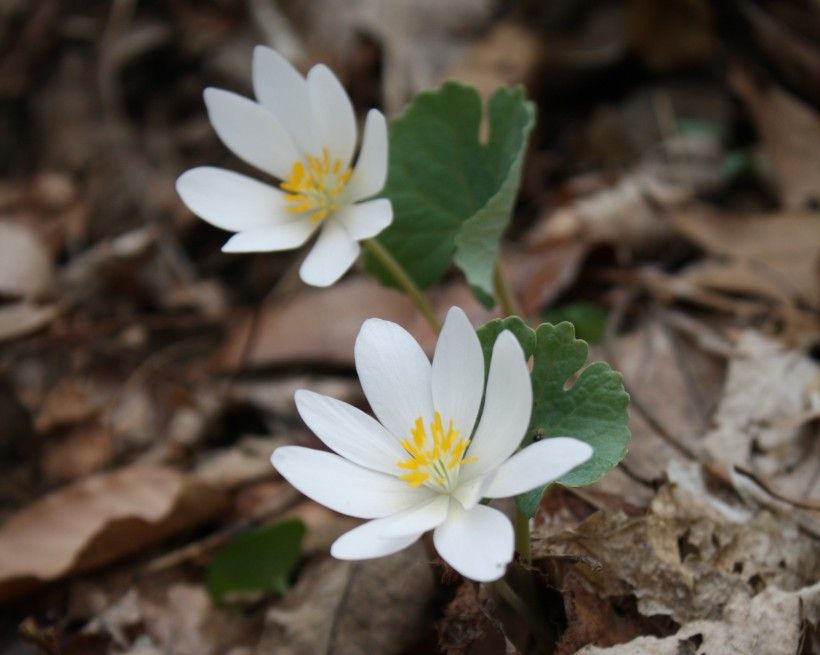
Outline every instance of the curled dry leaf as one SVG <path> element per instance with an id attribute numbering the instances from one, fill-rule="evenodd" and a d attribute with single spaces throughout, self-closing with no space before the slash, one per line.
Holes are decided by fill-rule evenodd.
<path id="1" fill-rule="evenodd" d="M 678 632 L 662 639 L 644 636 L 620 645 L 607 648 L 589 646 L 578 651 L 578 655 L 681 655 L 687 653 L 765 653 L 769 655 L 793 655 L 802 651 L 804 621 L 817 621 L 817 614 L 811 610 L 812 604 L 816 605 L 820 596 L 820 584 L 798 592 L 787 592 L 774 588 L 765 590 L 752 598 L 742 593 L 736 594 L 728 601 L 719 620 L 699 620 L 684 624 Z"/>
<path id="2" fill-rule="evenodd" d="M 9 518 L 0 529 L 0 602 L 28 592 L 41 583 L 55 580 L 69 574 L 91 569 L 139 551 L 148 545 L 213 518 L 226 506 L 223 495 L 202 484 L 190 482 L 184 474 L 169 468 L 142 466 L 133 466 L 87 478 L 44 497 Z"/>
<path id="3" fill-rule="evenodd" d="M 645 517 L 630 518 L 621 513 L 596 513 L 573 530 L 535 540 L 533 552 L 536 559 L 556 555 L 595 558 L 602 566 L 593 568 L 583 563 L 576 564 L 571 571 L 583 578 L 586 586 L 602 597 L 632 595 L 637 598 L 639 612 L 645 616 L 666 615 L 681 624 L 702 619 L 716 621 L 722 618 L 724 605 L 737 593 L 751 597 L 762 586 L 794 591 L 812 583 L 820 574 L 820 557 L 813 539 L 800 532 L 794 520 L 765 511 L 754 512 L 714 496 L 708 490 L 699 466 L 695 464 L 673 464 L 668 470 L 669 482 L 658 492 Z"/>
<path id="4" fill-rule="evenodd" d="M 816 307 L 820 305 L 820 276 L 817 271 L 820 264 L 820 213 L 805 211 L 794 211 L 769 214 L 743 215 L 720 214 L 701 210 L 678 212 L 673 219 L 674 228 L 685 237 L 711 254 L 748 264 L 749 275 L 760 278 L 767 287 L 779 289 L 783 295 L 801 300 Z M 749 280 L 740 280 L 748 288 L 738 288 L 738 292 L 748 291 Z"/>

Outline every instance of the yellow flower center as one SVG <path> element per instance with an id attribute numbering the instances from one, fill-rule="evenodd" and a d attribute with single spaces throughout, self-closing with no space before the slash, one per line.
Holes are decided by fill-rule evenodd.
<path id="1" fill-rule="evenodd" d="M 340 159 L 331 159 L 328 149 L 324 147 L 321 158 L 307 154 L 306 163 L 300 160 L 294 163 L 289 176 L 280 186 L 286 192 L 287 210 L 296 213 L 308 212 L 310 221 L 315 223 L 320 221 L 339 208 L 339 196 L 343 193 L 352 174 L 351 167 L 345 167 Z"/>
<path id="2" fill-rule="evenodd" d="M 435 412 L 434 419 L 429 426 L 429 437 L 422 417 L 417 418 L 411 432 L 412 438 L 404 439 L 401 444 L 410 457 L 397 463 L 397 467 L 409 471 L 399 477 L 414 488 L 424 484 L 440 491 L 449 492 L 456 486 L 460 465 L 477 460 L 475 457 L 464 457 L 464 453 L 469 444 L 469 439 L 462 438 L 450 420 L 445 431 L 440 412 Z"/>

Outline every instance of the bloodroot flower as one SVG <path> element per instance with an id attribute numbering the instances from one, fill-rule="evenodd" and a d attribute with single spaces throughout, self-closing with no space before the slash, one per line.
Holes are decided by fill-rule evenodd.
<path id="1" fill-rule="evenodd" d="M 426 530 L 434 530 L 434 544 L 440 556 L 465 577 L 478 581 L 492 581 L 502 576 L 513 556 L 514 540 L 512 524 L 503 513 L 478 501 L 517 495 L 556 479 L 592 457 L 592 447 L 568 436 L 545 439 L 516 452 L 528 427 L 532 406 L 532 391 L 528 368 L 521 347 L 511 332 L 503 331 L 495 342 L 485 392 L 483 355 L 479 340 L 465 314 L 455 306 L 449 311 L 431 363 L 415 340 L 400 326 L 381 319 L 368 319 L 362 326 L 355 345 L 355 361 L 363 390 L 378 420 L 343 402 L 302 389 L 294 396 L 299 413 L 310 428 L 334 453 L 294 446 L 277 448 L 272 457 L 274 467 L 303 494 L 340 513 L 371 520 L 339 537 L 330 552 L 339 559 L 363 559 L 389 555 L 414 543 Z"/>
<path id="2" fill-rule="evenodd" d="M 187 206 L 197 215 L 217 227 L 237 233 L 222 247 L 227 252 L 278 251 L 299 248 L 319 229 L 319 238 L 299 270 L 303 282 L 316 286 L 330 286 L 347 271 L 361 253 L 358 241 L 375 236 L 392 222 L 392 208 L 388 199 L 363 200 L 379 192 L 384 185 L 387 167 L 387 130 L 383 114 L 373 109 L 367 115 L 362 146 L 354 169 L 351 165 L 357 138 L 357 125 L 350 99 L 334 74 L 323 64 L 315 65 L 304 79 L 281 55 L 268 48 L 256 46 L 253 61 L 253 86 L 257 102 L 221 89 L 206 88 L 204 97 L 211 123 L 224 144 L 245 162 L 280 180 L 279 188 L 229 170 L 207 166 L 188 170 L 177 179 L 177 191 Z"/>

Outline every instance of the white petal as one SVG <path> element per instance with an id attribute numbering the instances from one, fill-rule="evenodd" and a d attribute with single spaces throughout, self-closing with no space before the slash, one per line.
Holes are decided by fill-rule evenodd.
<path id="1" fill-rule="evenodd" d="M 209 87 L 203 94 L 211 123 L 224 144 L 239 157 L 250 164 L 281 179 L 287 178 L 295 161 L 299 158 L 299 154 L 286 130 L 272 112 L 251 100 L 230 92 Z"/>
<path id="2" fill-rule="evenodd" d="M 213 167 L 198 167 L 185 172 L 177 179 L 176 188 L 179 195 L 191 211 L 209 223 L 219 228 L 236 232 L 286 222 L 293 219 L 293 214 L 287 211 L 283 192 L 270 185 L 232 171 Z"/>
<path id="3" fill-rule="evenodd" d="M 555 437 L 541 440 L 521 450 L 499 466 L 483 495 L 489 498 L 505 498 L 532 490 L 556 479 L 588 460 L 594 452 L 591 446 L 577 439 L 566 437 Z"/>
<path id="4" fill-rule="evenodd" d="M 331 546 L 331 555 L 337 559 L 346 560 L 362 560 L 387 556 L 402 550 L 418 540 L 422 533 L 411 534 L 398 537 L 388 537 L 381 534 L 371 526 L 381 520 L 366 523 L 340 536 Z"/>
<path id="5" fill-rule="evenodd" d="M 319 130 L 321 145 L 328 148 L 333 159 L 341 159 L 344 166 L 349 166 L 356 143 L 356 121 L 353 107 L 345 89 L 330 69 L 321 63 L 309 70 L 307 82 L 313 114 Z"/>
<path id="6" fill-rule="evenodd" d="M 271 461 L 276 470 L 298 490 L 313 500 L 337 512 L 360 518 L 379 518 L 397 513 L 422 503 L 431 498 L 435 493 L 424 487 L 413 488 L 399 478 L 372 471 L 352 463 L 333 453 L 295 446 L 285 446 L 274 450 Z"/>
<path id="7" fill-rule="evenodd" d="M 485 496 L 484 492 L 490 483 L 492 478 L 492 474 L 479 476 L 467 481 L 460 481 L 457 487 L 453 490 L 452 495 L 462 506 L 463 508 L 468 510 L 475 506 Z"/>
<path id="8" fill-rule="evenodd" d="M 384 186 L 387 174 L 388 150 L 387 126 L 384 116 L 377 110 L 370 110 L 367 116 L 364 131 L 362 146 L 354 171 L 348 186 L 348 191 L 351 201 L 358 201 L 377 194 Z"/>
<path id="9" fill-rule="evenodd" d="M 440 556 L 457 571 L 469 579 L 480 582 L 486 582 L 498 579 L 503 576 L 507 565 L 513 559 L 514 543 L 513 527 L 506 516 L 497 510 L 485 505 L 477 505 L 468 511 L 463 510 L 458 503 L 451 503 L 450 512 L 445 522 L 434 531 L 434 544 Z"/>
<path id="10" fill-rule="evenodd" d="M 431 500 L 394 515 L 368 522 L 341 536 L 331 547 L 331 554 L 340 559 L 363 559 L 390 554 L 402 549 L 417 540 L 423 532 L 438 527 L 448 516 L 449 497 L 441 493 Z"/>
<path id="11" fill-rule="evenodd" d="M 520 345 L 511 332 L 505 330 L 498 337 L 494 346 L 488 378 L 484 407 L 478 427 L 467 452 L 467 456 L 478 458 L 475 462 L 464 465 L 461 475 L 468 480 L 495 468 L 509 457 L 519 446 L 527 430 L 532 410 L 532 390 L 529 371 Z"/>
<path id="12" fill-rule="evenodd" d="M 484 387 L 484 359 L 478 336 L 464 312 L 459 307 L 452 307 L 449 311 L 438 339 L 432 365 L 432 389 L 434 408 L 440 412 L 444 421 L 452 420 L 455 427 L 464 438 L 469 438 L 472 433 L 478 413 Z"/>
<path id="13" fill-rule="evenodd" d="M 319 154 L 321 151 L 316 124 L 311 109 L 311 104 L 306 80 L 286 59 L 277 52 L 264 46 L 259 45 L 254 48 L 252 72 L 254 93 L 261 104 L 272 111 L 289 134 L 294 144 L 302 154 Z"/>
<path id="14" fill-rule="evenodd" d="M 300 277 L 307 284 L 319 287 L 327 287 L 338 281 L 356 260 L 360 252 L 360 245 L 350 237 L 342 225 L 333 216 L 325 220 L 319 236 L 315 244 L 300 268 Z"/>
<path id="15" fill-rule="evenodd" d="M 407 454 L 396 439 L 376 420 L 353 406 L 333 398 L 305 390 L 298 390 L 295 395 L 295 402 L 300 415 L 311 430 L 330 448 L 343 457 L 366 468 L 394 475 L 400 473 L 396 463 L 407 458 Z"/>
<path id="16" fill-rule="evenodd" d="M 392 205 L 390 201 L 384 198 L 349 205 L 335 215 L 336 220 L 341 221 L 351 238 L 358 241 L 376 236 L 392 222 L 393 216 Z"/>
<path id="17" fill-rule="evenodd" d="M 438 494 L 430 500 L 418 506 L 379 520 L 381 533 L 389 537 L 395 537 L 424 532 L 435 528 L 446 520 L 450 503 L 450 497 L 446 494 Z"/>
<path id="18" fill-rule="evenodd" d="M 304 244 L 317 227 L 305 218 L 297 218 L 287 223 L 265 227 L 254 228 L 240 232 L 229 239 L 221 250 L 229 253 L 282 251 L 297 248 Z"/>
<path id="19" fill-rule="evenodd" d="M 365 394 L 377 418 L 395 437 L 402 439 L 410 436 L 410 431 L 418 417 L 422 417 L 426 427 L 433 416 L 431 385 L 431 366 L 423 350 L 408 332 L 395 323 L 379 319 L 368 319 L 363 325 L 357 337 L 354 352 L 357 371 Z"/>

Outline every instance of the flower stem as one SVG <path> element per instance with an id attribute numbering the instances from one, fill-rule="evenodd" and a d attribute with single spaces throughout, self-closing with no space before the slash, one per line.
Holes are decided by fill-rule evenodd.
<path id="1" fill-rule="evenodd" d="M 515 548 L 522 560 L 529 565 L 531 561 L 530 532 L 529 527 L 529 520 L 520 510 L 516 508 L 514 522 Z"/>
<path id="2" fill-rule="evenodd" d="M 493 282 L 495 289 L 495 294 L 505 316 L 521 316 L 521 311 L 516 300 L 504 275 L 501 264 L 500 255 L 496 262 L 494 271 Z"/>
<path id="3" fill-rule="evenodd" d="M 442 327 L 432 307 L 422 292 L 398 261 L 375 239 L 366 239 L 361 242 L 370 253 L 391 275 L 400 288 L 409 296 L 437 334 Z"/>

